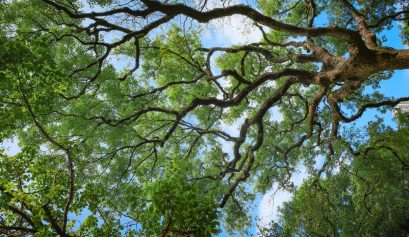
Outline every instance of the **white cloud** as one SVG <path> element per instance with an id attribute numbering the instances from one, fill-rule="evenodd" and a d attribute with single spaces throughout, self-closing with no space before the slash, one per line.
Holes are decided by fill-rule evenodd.
<path id="1" fill-rule="evenodd" d="M 14 137 L 10 139 L 5 139 L 4 141 L 0 143 L 0 149 L 3 149 L 7 156 L 13 156 L 20 152 L 21 152 L 21 148 L 18 145 L 18 141 L 16 137 Z"/>
<path id="2" fill-rule="evenodd" d="M 231 135 L 232 136 L 239 136 L 240 132 L 241 125 L 244 123 L 244 117 L 246 117 L 246 114 L 242 114 L 244 115 L 240 118 L 236 120 L 231 124 L 228 124 L 222 121 L 221 123 L 221 127 L 222 131 L 223 131 Z"/>
<path id="3" fill-rule="evenodd" d="M 202 37 L 207 47 L 218 46 L 222 46 L 226 47 L 231 45 L 246 44 L 253 42 L 257 42 L 262 39 L 262 35 L 258 28 L 254 26 L 252 21 L 245 17 L 238 15 L 233 15 L 233 16 L 222 18 L 224 19 L 213 20 L 209 22 L 209 27 L 203 32 Z"/>
<path id="4" fill-rule="evenodd" d="M 322 155 L 318 155 L 315 159 L 315 169 L 318 170 L 322 168 L 326 160 L 326 157 Z"/>
<path id="5" fill-rule="evenodd" d="M 258 28 L 254 26 L 252 21 L 245 17 L 238 15 L 233 15 L 233 16 L 218 20 L 211 21 L 210 24 L 214 29 L 208 36 L 211 36 L 215 43 L 221 44 L 227 46 L 235 44 L 245 44 L 262 40 L 262 35 Z"/>
<path id="6" fill-rule="evenodd" d="M 291 200 L 292 199 L 292 195 L 290 192 L 281 190 L 277 190 L 276 184 L 275 187 L 264 195 L 261 200 L 258 209 L 258 217 L 260 220 L 259 224 L 263 226 L 264 225 L 266 225 L 273 220 L 276 220 L 278 217 L 278 209 L 283 203 Z"/>
<path id="7" fill-rule="evenodd" d="M 262 34 L 249 18 L 239 15 L 232 15 L 234 16 L 227 17 L 220 19 L 210 21 L 206 26 L 206 30 L 202 34 L 202 38 L 204 42 L 206 47 L 222 46 L 227 47 L 236 44 L 245 44 L 253 42 L 259 42 L 262 38 Z M 206 9 L 210 10 L 211 9 L 225 7 L 223 1 L 217 0 L 208 0 Z M 232 0 L 234 1 L 230 1 L 228 5 L 234 5 L 241 4 L 241 2 L 237 0 Z"/>
<path id="8" fill-rule="evenodd" d="M 259 225 L 265 225 L 273 220 L 277 220 L 279 216 L 278 209 L 282 207 L 283 203 L 292 200 L 293 194 L 287 191 L 278 188 L 276 183 L 271 190 L 270 190 L 263 196 L 258 208 L 258 217 L 260 220 Z M 304 180 L 308 178 L 308 174 L 307 169 L 304 165 L 300 164 L 297 169 L 297 171 L 292 175 L 291 180 L 297 187 L 300 187 Z"/>
<path id="9" fill-rule="evenodd" d="M 271 115 L 270 119 L 273 121 L 282 122 L 283 120 L 283 114 L 282 114 L 277 106 L 274 106 L 269 110 Z"/>

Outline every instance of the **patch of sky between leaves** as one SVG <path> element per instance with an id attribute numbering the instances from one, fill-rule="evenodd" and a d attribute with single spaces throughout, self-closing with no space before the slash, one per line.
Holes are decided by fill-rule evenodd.
<path id="1" fill-rule="evenodd" d="M 20 152 L 21 152 L 21 149 L 18 144 L 18 140 L 17 137 L 11 137 L 13 138 L 5 139 L 0 143 L 0 150 L 3 150 L 6 155 L 9 156 L 14 156 Z"/>

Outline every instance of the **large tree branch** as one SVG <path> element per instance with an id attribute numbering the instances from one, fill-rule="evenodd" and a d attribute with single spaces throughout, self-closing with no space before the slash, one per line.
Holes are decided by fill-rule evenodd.
<path id="1" fill-rule="evenodd" d="M 353 44 L 361 44 L 360 40 L 355 31 L 353 31 L 335 26 L 311 28 L 305 28 L 279 22 L 262 14 L 248 6 L 242 5 L 238 5 L 222 8 L 216 8 L 206 12 L 203 12 L 182 4 L 165 4 L 158 1 L 150 0 L 142 0 L 143 3 L 150 9 L 164 13 L 168 15 L 174 16 L 182 14 L 203 23 L 208 22 L 214 19 L 235 15 L 237 14 L 245 16 L 260 24 L 264 25 L 272 29 L 304 36 L 314 37 L 328 35 L 337 37 Z"/>
<path id="2" fill-rule="evenodd" d="M 358 24 L 359 28 L 359 31 L 365 40 L 366 45 L 371 48 L 375 48 L 377 47 L 376 36 L 374 33 L 369 30 L 369 28 L 366 23 L 364 18 L 361 15 L 355 8 L 348 0 L 341 0 L 344 5 L 351 11 L 354 18 Z"/>
<path id="3" fill-rule="evenodd" d="M 374 108 L 378 108 L 384 106 L 392 107 L 395 106 L 401 102 L 405 101 L 409 101 L 409 97 L 404 97 L 394 100 L 389 100 L 378 102 L 373 102 L 367 103 L 363 105 L 359 108 L 357 112 L 349 117 L 344 116 L 341 110 L 337 104 L 336 108 L 342 121 L 348 123 L 352 122 L 356 120 L 362 116 L 364 112 L 368 109 Z"/>

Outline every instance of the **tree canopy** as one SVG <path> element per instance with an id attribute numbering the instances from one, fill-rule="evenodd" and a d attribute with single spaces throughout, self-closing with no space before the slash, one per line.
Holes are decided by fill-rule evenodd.
<path id="1" fill-rule="evenodd" d="M 328 173 L 321 179 L 309 178 L 295 193 L 295 197 L 280 210 L 281 215 L 278 221 L 270 223 L 268 227 L 263 229 L 264 236 L 292 236 L 296 235 L 301 236 L 399 236 L 406 237 L 409 232 L 409 183 L 409 152 L 407 144 L 409 142 L 408 117 L 401 120 L 401 126 L 396 132 L 377 123 L 371 124 L 371 133 L 369 143 L 361 147 L 360 151 L 355 154 L 355 158 L 349 158 L 350 162 L 340 164 L 336 173 Z"/>
<path id="2" fill-rule="evenodd" d="M 222 232 L 245 234 L 252 222 L 252 203 L 258 194 L 263 194 L 274 185 L 295 191 L 291 178 L 300 162 L 309 170 L 310 178 L 296 192 L 295 199 L 285 205 L 279 222 L 273 224 L 275 234 L 318 236 L 346 236 L 407 235 L 409 222 L 408 203 L 408 128 L 404 115 L 399 130 L 389 129 L 380 118 L 363 129 L 353 129 L 352 123 L 359 120 L 368 109 L 378 109 L 384 113 L 409 97 L 394 98 L 385 96 L 379 89 L 380 82 L 390 79 L 395 70 L 409 69 L 409 50 L 382 46 L 386 40 L 384 32 L 394 27 L 399 29 L 403 44 L 409 45 L 409 2 L 402 0 L 357 1 L 347 0 L 328 1 L 314 0 L 263 0 L 251 2 L 227 1 L 85 0 L 17 0 L 0 2 L 0 140 L 17 139 L 21 151 L 13 155 L 0 151 L 0 233 L 9 236 L 209 236 Z M 237 45 L 208 46 L 201 33 L 211 30 L 211 21 L 238 16 L 244 17 L 262 34 L 260 41 Z M 317 170 L 314 166 L 318 157 L 326 157 L 323 166 Z"/>

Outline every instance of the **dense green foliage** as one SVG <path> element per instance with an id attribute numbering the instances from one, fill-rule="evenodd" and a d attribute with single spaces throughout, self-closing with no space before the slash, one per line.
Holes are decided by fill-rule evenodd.
<path id="1" fill-rule="evenodd" d="M 229 3 L 223 0 L 223 10 L 207 10 L 207 2 L 186 1 L 176 2 L 97 0 L 80 1 L 64 0 L 0 1 L 0 142 L 16 140 L 21 150 L 13 156 L 0 149 L 0 234 L 9 236 L 212 236 L 222 232 L 247 234 L 254 215 L 252 204 L 258 194 L 263 194 L 275 184 L 292 191 L 296 190 L 290 179 L 295 169 L 300 163 L 304 164 L 312 176 L 295 194 L 295 199 L 284 207 L 280 223 L 274 223 L 275 232 L 285 234 L 336 236 L 406 236 L 409 218 L 408 207 L 408 126 L 404 121 L 396 132 L 380 122 L 354 134 L 346 124 L 358 120 L 367 108 L 390 108 L 409 98 L 388 98 L 379 91 L 379 82 L 390 78 L 394 70 L 409 68 L 409 51 L 382 47 L 382 31 L 399 24 L 402 42 L 408 44 L 408 1 L 354 1 L 353 5 L 366 14 L 367 27 L 377 35 L 377 42 L 372 42 L 353 16 L 347 3 L 340 1 L 287 1 L 263 0 L 248 6 L 228 7 Z M 209 20 L 238 13 L 253 20 L 264 36 L 259 42 L 222 48 L 207 48 L 201 34 L 210 30 Z M 314 168 L 317 156 L 325 156 L 327 161 L 321 171 Z M 317 16 L 325 17 L 329 27 L 317 28 Z"/>
<path id="2" fill-rule="evenodd" d="M 372 130 L 370 142 L 361 148 L 361 154 L 355 158 L 351 157 L 348 161 L 340 166 L 338 171 L 334 173 L 328 173 L 322 178 L 312 177 L 303 184 L 296 192 L 293 200 L 285 204 L 281 211 L 281 217 L 278 223 L 272 223 L 269 230 L 265 230 L 266 234 L 275 232 L 277 236 L 292 236 L 296 234 L 302 236 L 407 236 L 409 232 L 409 151 L 407 145 L 409 141 L 408 114 L 402 119 L 400 128 L 396 131 L 382 127 L 377 124 L 372 124 Z"/>

